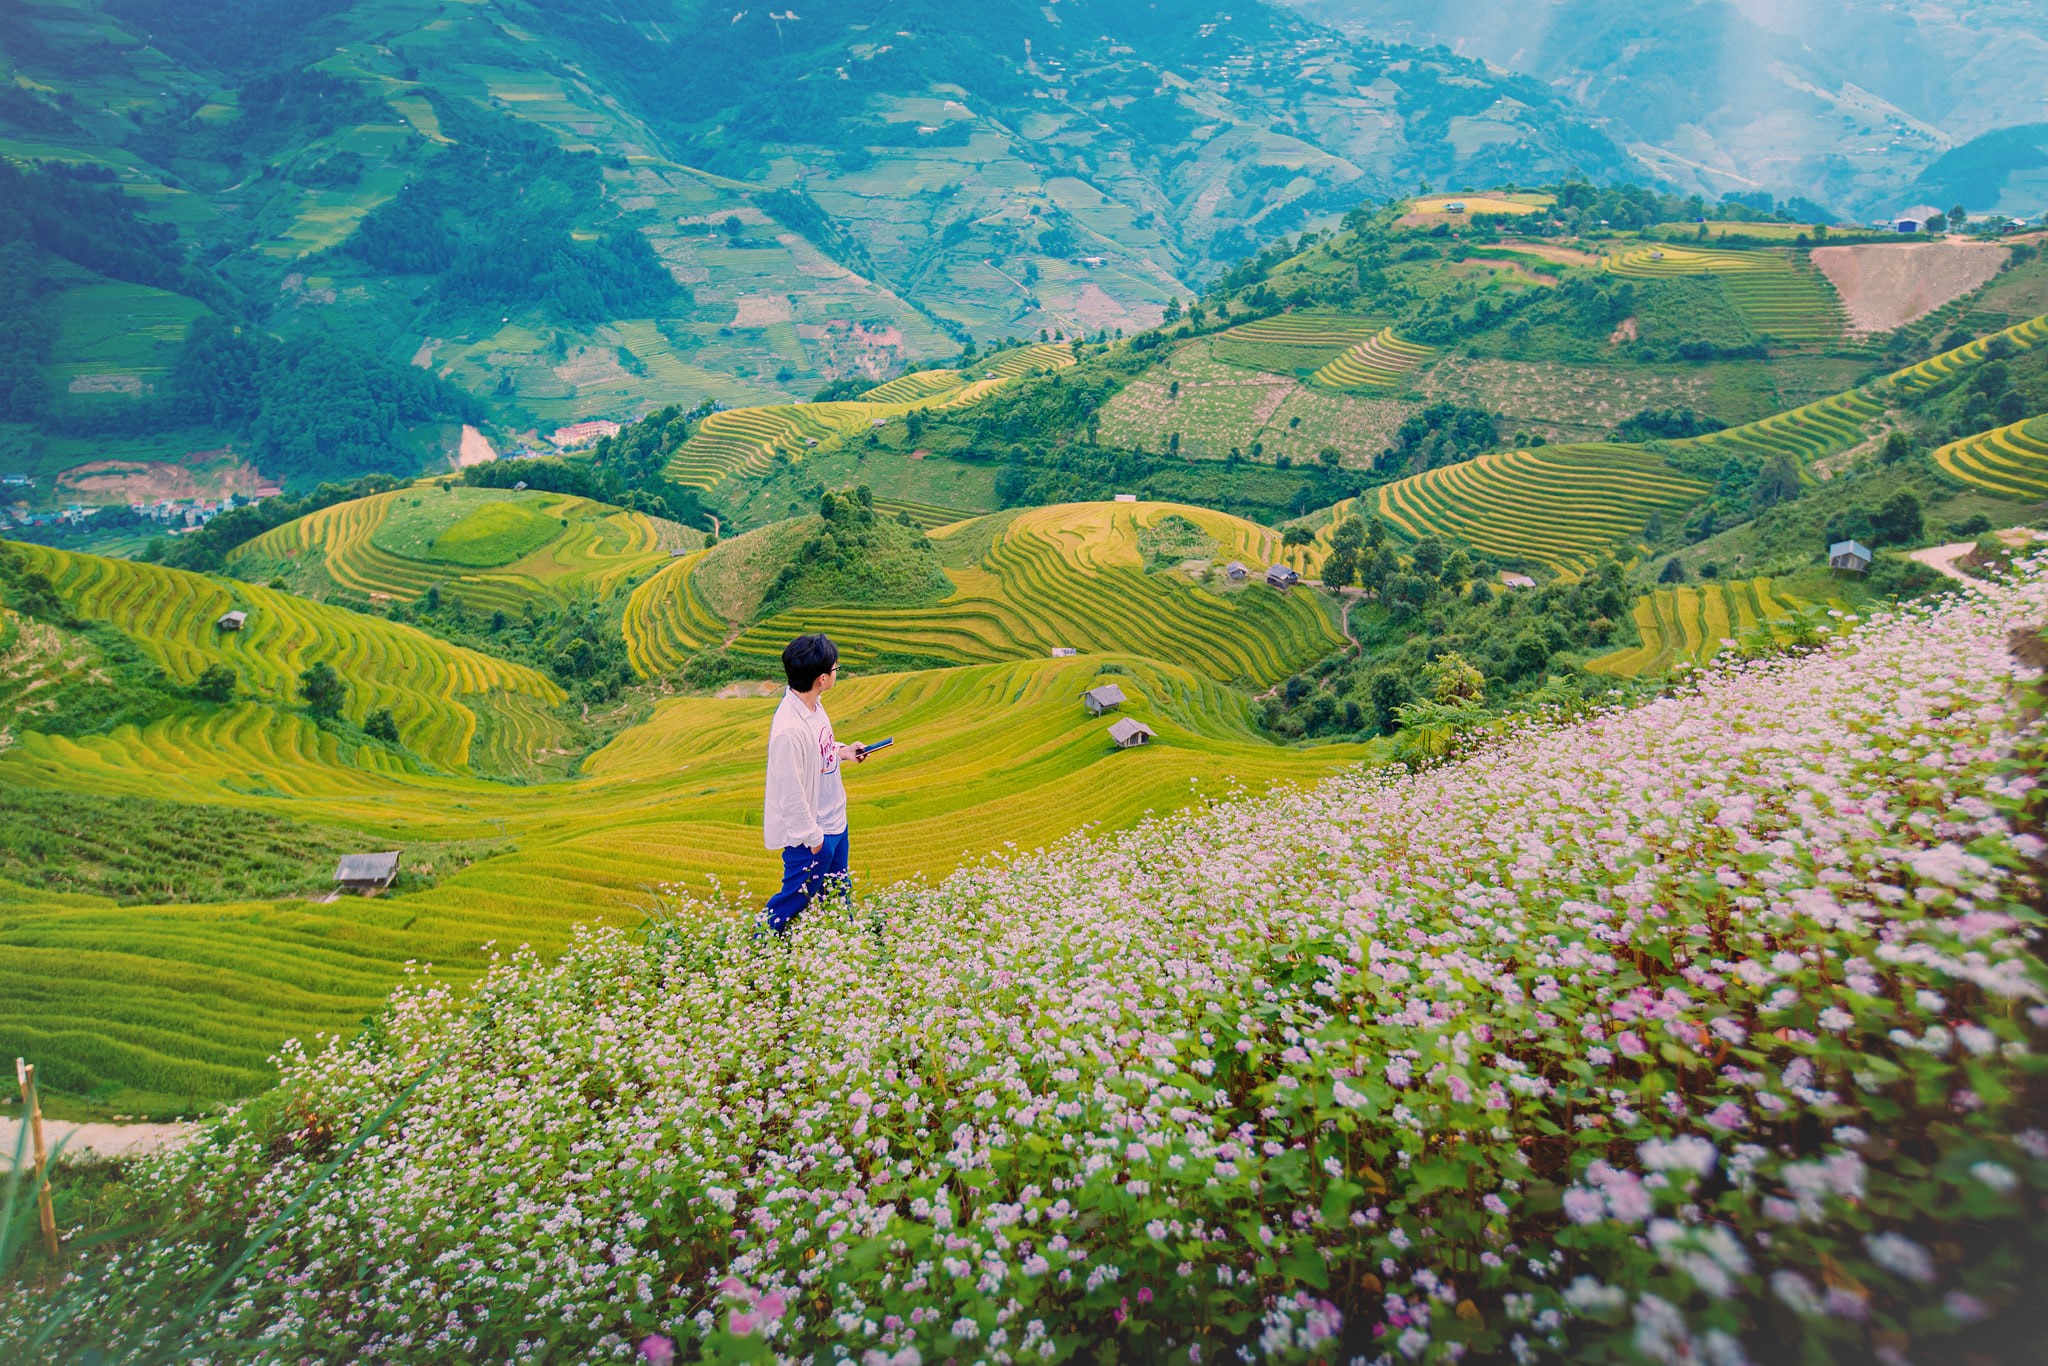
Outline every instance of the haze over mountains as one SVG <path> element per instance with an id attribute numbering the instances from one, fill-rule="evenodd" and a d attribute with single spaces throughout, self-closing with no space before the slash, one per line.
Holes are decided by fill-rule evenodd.
<path id="1" fill-rule="evenodd" d="M 1672 184 L 1713 194 L 1762 191 L 1804 196 L 1861 216 L 1897 208 L 1920 172 L 1955 147 L 2048 117 L 2039 74 L 2048 52 L 2048 8 L 2025 0 L 1972 0 L 1958 5 L 1919 0 L 1685 0 L 1648 6 L 1626 0 L 1538 0 L 1514 6 L 1511 19 L 1491 0 L 1302 0 L 1301 10 L 1346 31 L 1389 41 L 1434 45 L 1548 82 Z M 1972 210 L 2036 210 L 2048 190 L 2038 128 L 2016 142 L 2008 136 L 1967 152 L 1921 186 L 1945 207 L 1957 196 Z"/>

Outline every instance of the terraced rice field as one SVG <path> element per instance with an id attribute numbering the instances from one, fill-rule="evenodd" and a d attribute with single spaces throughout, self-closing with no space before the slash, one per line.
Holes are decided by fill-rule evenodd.
<path id="1" fill-rule="evenodd" d="M 2039 416 L 1943 446 L 1934 454 L 1937 463 L 1951 474 L 1969 484 L 1990 493 L 2028 500 L 2048 499 L 2048 416 Z"/>
<path id="2" fill-rule="evenodd" d="M 1437 533 L 1491 554 L 1541 563 L 1569 576 L 1591 568 L 1599 556 L 1639 536 L 1653 513 L 1680 513 L 1706 495 L 1709 486 L 1675 470 L 1659 457 L 1635 447 L 1590 442 L 1491 454 L 1398 480 L 1367 495 L 1382 518 L 1410 538 Z"/>
<path id="3" fill-rule="evenodd" d="M 1663 674 L 1682 661 L 1701 665 L 1756 626 L 1771 623 L 1806 606 L 1802 600 L 1774 589 L 1770 577 L 1658 589 L 1639 598 L 1633 612 L 1642 643 L 1589 661 L 1586 667 L 1591 671 L 1623 677 Z"/>
<path id="4" fill-rule="evenodd" d="M 1308 382 L 1317 387 L 1334 390 L 1389 389 L 1398 387 L 1404 378 L 1436 354 L 1433 348 L 1403 341 L 1388 328 L 1382 328 L 1371 337 L 1310 374 Z"/>
<path id="5" fill-rule="evenodd" d="M 873 403 L 911 403 L 939 396 L 958 388 L 968 381 L 960 371 L 936 369 L 913 372 L 886 382 L 862 394 L 860 400 Z"/>
<path id="6" fill-rule="evenodd" d="M 601 600 L 667 563 L 675 550 L 696 548 L 701 535 L 675 524 L 567 494 L 456 487 L 450 492 L 430 483 L 335 505 L 264 533 L 229 555 L 229 569 L 252 580 L 282 574 L 308 595 L 317 597 L 330 587 L 357 598 L 415 601 L 436 585 L 472 610 L 517 612 L 529 601 Z M 432 555 L 432 546 L 422 543 L 412 555 L 396 549 L 389 529 L 417 501 L 451 516 L 493 503 L 509 503 L 566 526 L 544 544 L 504 565 L 476 570 Z"/>
<path id="7" fill-rule="evenodd" d="M 558 744 L 565 729 L 551 711 L 566 696 L 554 682 L 531 669 L 441 641 L 415 629 L 248 584 L 227 585 L 182 571 L 33 546 L 20 546 L 30 565 L 48 574 L 60 596 L 81 619 L 107 623 L 127 636 L 178 685 L 191 685 L 210 664 L 225 663 L 239 674 L 240 695 L 283 707 L 296 707 L 299 672 L 316 662 L 329 663 L 349 686 L 344 715 L 359 723 L 377 707 L 392 709 L 404 747 L 427 764 L 447 771 L 521 774 L 533 771 L 538 751 Z M 239 608 L 249 613 L 240 631 L 217 630 L 220 615 Z"/>
<path id="8" fill-rule="evenodd" d="M 1802 407 L 1689 441 L 1688 445 L 1756 458 L 1766 458 L 1780 453 L 1793 457 L 1803 468 L 1824 457 L 1851 449 L 1871 437 L 1870 424 L 1886 413 L 1881 384 L 1844 392 Z"/>
<path id="9" fill-rule="evenodd" d="M 578 781 L 520 786 L 356 766 L 305 719 L 253 704 L 76 741 L 31 734 L 0 757 L 0 784 L 219 803 L 257 812 L 307 814 L 362 830 L 366 849 L 518 833 L 517 846 L 411 895 L 334 903 L 134 907 L 0 883 L 0 1049 L 38 1058 L 48 1085 L 72 1094 L 107 1086 L 122 1109 L 194 1104 L 249 1092 L 270 1078 L 268 1059 L 286 1037 L 355 1029 L 415 962 L 459 986 L 488 961 L 487 941 L 552 953 L 575 922 L 605 917 L 634 924 L 658 885 L 759 891 L 777 867 L 760 843 L 759 755 L 775 698 L 674 699 L 594 756 Z M 896 747 L 849 776 L 854 870 L 868 883 L 948 871 L 966 856 L 1045 845 L 1088 820 L 1114 827 L 1240 785 L 1311 781 L 1370 755 L 1356 745 L 1287 750 L 1256 737 L 1246 697 L 1182 668 L 1123 657 L 1114 678 L 1130 699 L 1124 710 L 1158 732 L 1155 745 L 1120 754 L 1076 700 L 1108 660 L 1040 659 L 905 675 L 848 678 L 828 704 L 841 736 L 896 735 Z"/>
<path id="10" fill-rule="evenodd" d="M 807 450 L 920 407 L 951 409 L 967 406 L 1021 376 L 1073 364 L 1070 348 L 1046 344 L 1019 348 L 960 372 L 924 371 L 886 383 L 857 400 L 730 409 L 711 414 L 676 452 L 666 469 L 669 478 L 687 487 L 707 491 L 728 477 L 766 474 L 778 454 L 799 460 Z M 951 375 L 954 382 L 942 383 L 940 375 Z"/>
<path id="11" fill-rule="evenodd" d="M 1386 327 L 1385 319 L 1330 313 L 1297 311 L 1251 321 L 1215 334 L 1209 340 L 1211 354 L 1226 363 L 1282 374 L 1306 374 L 1315 372 L 1345 352 L 1367 342 Z"/>
<path id="12" fill-rule="evenodd" d="M 938 505 L 908 500 L 876 498 L 874 504 L 877 512 L 892 518 L 906 514 L 919 529 L 929 531 L 938 527 L 973 518 L 982 514 Z"/>
<path id="13" fill-rule="evenodd" d="M 1897 372 L 1884 381 L 1899 391 L 1910 394 L 1923 391 L 1982 361 L 1992 341 L 2000 337 L 2017 350 L 2029 350 L 2048 341 L 2048 314 L 2027 320 L 1997 333 L 1991 334 Z"/>
<path id="14" fill-rule="evenodd" d="M 1218 543 L 1217 560 L 1239 559 L 1261 568 L 1281 556 L 1276 532 L 1208 509 L 1158 503 L 1093 503 L 1034 509 L 1003 519 L 985 551 L 976 549 L 992 523 L 982 518 L 941 528 L 935 536 L 957 592 L 930 607 L 871 609 L 850 605 L 780 614 L 737 634 L 730 648 L 769 676 L 783 646 L 796 634 L 820 630 L 832 635 L 850 669 L 864 669 L 889 656 L 971 663 L 1047 656 L 1053 648 L 1172 659 L 1212 679 L 1270 683 L 1343 644 L 1326 609 L 1310 591 L 1276 592 L 1256 583 L 1227 593 L 1210 592 L 1171 572 L 1146 573 L 1138 547 L 1138 531 L 1171 514 L 1199 524 Z M 691 590 L 688 560 L 637 589 L 624 618 L 631 658 L 645 676 L 672 672 L 696 651 L 724 640 L 728 630 Z"/>
<path id="15" fill-rule="evenodd" d="M 1602 265 L 1609 273 L 1627 278 L 1652 279 L 1696 275 L 1718 276 L 1731 301 L 1760 335 L 1788 343 L 1814 343 L 1840 337 L 1847 317 L 1832 286 L 1814 270 L 1797 268 L 1789 257 L 1774 251 L 1741 251 L 1672 245 L 1639 247 L 1607 257 Z"/>

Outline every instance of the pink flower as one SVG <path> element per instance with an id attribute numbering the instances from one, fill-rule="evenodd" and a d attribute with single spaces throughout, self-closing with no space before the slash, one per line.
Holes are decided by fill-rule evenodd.
<path id="1" fill-rule="evenodd" d="M 666 1336 L 658 1334 L 650 1334 L 641 1340 L 638 1346 L 639 1355 L 653 1366 L 670 1366 L 675 1356 L 674 1340 Z"/>

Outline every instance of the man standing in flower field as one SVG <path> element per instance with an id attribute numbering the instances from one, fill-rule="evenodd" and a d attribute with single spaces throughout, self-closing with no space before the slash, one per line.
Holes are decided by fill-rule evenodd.
<path id="1" fill-rule="evenodd" d="M 763 822 L 765 848 L 783 853 L 782 889 L 768 901 L 761 922 L 779 935 L 831 882 L 840 890 L 850 890 L 847 802 L 840 769 L 843 761 L 864 762 L 866 755 L 862 745 L 838 743 L 821 700 L 838 678 L 838 650 L 824 634 L 798 636 L 782 654 L 788 688 L 772 720 L 769 739 Z"/>

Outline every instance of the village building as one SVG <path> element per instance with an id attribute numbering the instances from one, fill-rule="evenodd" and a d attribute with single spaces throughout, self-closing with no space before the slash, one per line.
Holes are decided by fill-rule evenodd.
<path id="1" fill-rule="evenodd" d="M 1126 699 L 1119 686 L 1113 683 L 1098 686 L 1085 692 L 1081 695 L 1084 706 L 1091 715 L 1099 716 L 1106 710 L 1113 707 L 1120 707 Z"/>
<path id="2" fill-rule="evenodd" d="M 1854 540 L 1846 540 L 1832 543 L 1829 550 L 1829 564 L 1831 569 L 1858 574 L 1866 573 L 1874 558 L 1873 552 L 1866 546 Z"/>
<path id="3" fill-rule="evenodd" d="M 1117 748 L 1122 749 L 1134 747 L 1148 743 L 1155 738 L 1155 733 L 1142 723 L 1130 718 L 1121 718 L 1109 727 L 1109 736 Z"/>
<path id="4" fill-rule="evenodd" d="M 1050 651 L 1050 657 L 1059 658 L 1075 657 L 1079 653 L 1075 647 L 1053 647 Z"/>
<path id="5" fill-rule="evenodd" d="M 242 630 L 246 622 L 248 614 L 245 610 L 234 610 L 226 613 L 217 619 L 216 626 L 218 630 L 227 631 L 238 631 Z"/>
<path id="6" fill-rule="evenodd" d="M 1301 574 L 1291 567 L 1283 564 L 1275 564 L 1268 567 L 1266 574 L 1266 581 L 1269 586 L 1284 589 L 1293 586 L 1301 581 Z"/>
<path id="7" fill-rule="evenodd" d="M 367 895 L 373 895 L 388 888 L 396 876 L 401 851 L 386 851 L 373 853 L 346 855 L 339 860 L 333 880 L 341 889 Z"/>
<path id="8" fill-rule="evenodd" d="M 1240 561 L 1233 560 L 1225 566 L 1225 575 L 1228 580 L 1235 582 L 1242 581 L 1248 578 L 1248 567 Z"/>
<path id="9" fill-rule="evenodd" d="M 547 439 L 559 449 L 569 449 L 594 443 L 598 440 L 616 435 L 621 428 L 619 423 L 605 419 L 593 419 L 572 424 L 556 429 Z"/>
<path id="10" fill-rule="evenodd" d="M 1510 572 L 1501 572 L 1500 581 L 1504 588 L 1519 589 L 1530 589 L 1536 586 L 1534 579 L 1528 575 Z"/>

